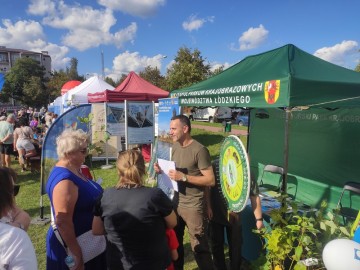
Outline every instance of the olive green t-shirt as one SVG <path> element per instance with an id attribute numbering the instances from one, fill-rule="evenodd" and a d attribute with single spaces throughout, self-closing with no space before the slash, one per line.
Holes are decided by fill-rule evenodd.
<path id="1" fill-rule="evenodd" d="M 174 143 L 172 150 L 172 159 L 175 163 L 176 169 L 188 175 L 193 176 L 201 176 L 201 170 L 211 167 L 211 161 L 209 152 L 207 148 L 195 140 L 193 140 L 188 146 L 182 147 L 178 142 Z M 178 181 L 178 187 L 179 193 L 174 195 L 178 196 L 178 206 L 188 208 L 199 207 L 203 207 L 204 199 L 204 186 L 198 186 L 185 182 Z"/>

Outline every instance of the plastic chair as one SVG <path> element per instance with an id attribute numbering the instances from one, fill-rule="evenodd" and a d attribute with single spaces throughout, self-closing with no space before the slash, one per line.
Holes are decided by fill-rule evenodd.
<path id="1" fill-rule="evenodd" d="M 284 177 L 284 169 L 282 167 L 274 165 L 266 165 L 264 168 L 262 175 L 260 179 L 260 186 L 264 186 L 263 179 L 265 172 L 271 172 L 269 173 L 279 174 L 280 176 L 279 183 L 277 187 L 277 189 L 280 189 L 281 182 L 283 181 Z"/>
<path id="2" fill-rule="evenodd" d="M 343 220 L 345 225 L 349 220 L 355 220 L 359 211 L 359 209 L 357 209 L 353 208 L 352 203 L 352 195 L 355 194 L 359 196 L 360 196 L 360 183 L 356 182 L 348 181 L 350 182 L 346 182 L 344 186 L 338 202 L 337 207 L 339 210 L 339 214 L 343 216 Z M 345 191 L 349 192 L 349 206 L 343 206 L 342 201 Z"/>

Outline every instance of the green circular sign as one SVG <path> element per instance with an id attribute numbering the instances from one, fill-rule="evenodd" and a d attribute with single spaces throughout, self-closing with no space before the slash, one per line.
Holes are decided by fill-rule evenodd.
<path id="1" fill-rule="evenodd" d="M 235 212 L 241 212 L 245 207 L 248 201 L 251 183 L 249 162 L 247 154 L 244 146 L 240 139 L 233 135 L 229 135 L 224 141 L 221 146 L 220 153 L 219 166 L 220 182 L 222 193 L 228 204 L 228 210 Z"/>

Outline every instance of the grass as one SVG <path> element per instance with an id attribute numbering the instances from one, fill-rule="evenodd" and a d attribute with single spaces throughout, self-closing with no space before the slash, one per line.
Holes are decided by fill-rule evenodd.
<path id="1" fill-rule="evenodd" d="M 40 173 L 23 172 L 25 173 L 18 173 L 18 182 L 21 186 L 19 193 L 16 198 L 17 204 L 23 209 L 31 215 L 32 219 L 39 219 L 40 215 Z M 36 252 L 38 263 L 38 269 L 41 270 L 45 269 L 46 261 L 46 234 L 50 224 L 40 225 L 32 224 L 28 231 Z M 199 141 L 209 149 L 212 161 L 218 156 L 221 144 L 225 135 L 221 132 L 217 133 L 204 131 L 199 129 L 193 129 L 192 132 L 193 138 Z M 93 162 L 93 174 L 96 180 L 98 178 L 103 178 L 103 188 L 114 186 L 117 181 L 117 173 L 115 168 L 105 170 L 101 169 L 101 165 L 105 165 L 105 161 Z M 192 254 L 188 238 L 186 232 L 184 245 L 185 249 L 185 270 L 193 270 L 198 268 Z M 43 195 L 44 217 L 50 217 L 49 202 L 47 195 Z M 20 172 L 20 167 L 16 161 L 12 161 L 12 167 L 16 172 Z M 246 144 L 246 137 L 240 136 L 245 146 Z M 208 123 L 203 123 L 207 125 L 222 125 L 217 123 L 212 124 Z M 109 161 L 109 164 L 115 165 L 115 161 Z"/>

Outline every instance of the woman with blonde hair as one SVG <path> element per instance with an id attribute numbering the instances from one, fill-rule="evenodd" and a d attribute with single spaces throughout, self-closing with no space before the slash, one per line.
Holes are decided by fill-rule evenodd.
<path id="1" fill-rule="evenodd" d="M 94 234 L 106 234 L 107 240 L 106 256 L 108 269 L 165 269 L 171 262 L 170 253 L 167 244 L 165 229 L 175 227 L 177 222 L 170 199 L 159 188 L 144 187 L 144 177 L 146 173 L 144 159 L 138 150 L 128 150 L 120 153 L 116 163 L 119 176 L 119 180 L 115 187 L 106 189 L 101 197 L 96 204 L 94 212 L 95 215 L 92 229 Z"/>
<path id="2" fill-rule="evenodd" d="M 58 161 L 50 173 L 46 186 L 46 190 L 50 200 L 52 213 L 52 225 L 48 230 L 46 242 L 47 246 L 47 269 L 56 270 L 68 269 L 65 263 L 66 256 L 70 253 L 75 260 L 75 267 L 70 269 L 106 269 L 105 252 L 85 263 L 83 257 L 83 252 L 77 240 L 77 237 L 91 230 L 93 215 L 92 211 L 96 200 L 104 190 L 94 181 L 88 179 L 81 171 L 81 166 L 84 162 L 88 151 L 89 137 L 84 131 L 67 129 L 56 139 Z"/>

